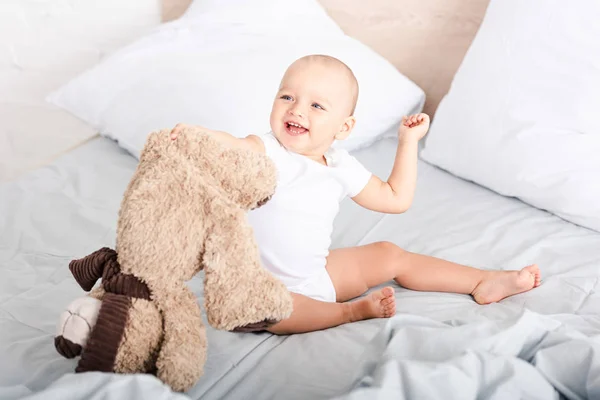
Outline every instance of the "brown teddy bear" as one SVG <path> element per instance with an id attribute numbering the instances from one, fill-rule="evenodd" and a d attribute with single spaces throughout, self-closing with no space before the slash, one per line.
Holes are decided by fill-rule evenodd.
<path id="1" fill-rule="evenodd" d="M 69 268 L 84 291 L 90 291 L 100 277 L 103 283 L 86 296 L 73 302 L 61 316 L 55 341 L 56 351 L 68 358 L 82 355 L 75 372 L 96 371 L 127 373 L 152 373 L 176 391 L 185 391 L 195 384 L 202 374 L 206 356 L 207 340 L 197 299 L 184 283 L 201 270 L 205 271 L 204 287 L 205 305 L 208 322 L 217 329 L 236 331 L 262 330 L 291 315 L 292 299 L 285 286 L 261 266 L 258 249 L 245 213 L 267 202 L 276 187 L 276 171 L 268 156 L 250 151 L 229 148 L 207 133 L 186 129 L 173 141 L 166 130 L 149 134 L 138 165 L 124 195 L 118 217 L 116 252 L 106 247 L 69 264 Z"/>

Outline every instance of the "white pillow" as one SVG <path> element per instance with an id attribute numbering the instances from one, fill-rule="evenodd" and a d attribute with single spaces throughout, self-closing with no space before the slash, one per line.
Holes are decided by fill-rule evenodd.
<path id="1" fill-rule="evenodd" d="M 425 160 L 468 180 L 474 181 L 504 195 L 517 197 L 539 208 L 547 210 L 571 222 L 600 231 L 600 22 L 600 1 L 584 0 L 566 3 L 556 0 L 503 0 L 491 1 L 482 24 L 454 79 L 449 92 L 440 104 L 421 155 Z"/>
<path id="2" fill-rule="evenodd" d="M 355 113 L 357 120 L 356 128 L 348 139 L 335 145 L 351 150 L 365 146 L 387 134 L 394 135 L 403 114 L 421 111 L 424 100 L 423 91 L 370 48 L 345 35 L 315 0 L 242 0 L 195 2 L 182 18 L 162 26 L 149 35 L 116 53 L 94 68 L 79 76 L 49 96 L 48 100 L 72 113 L 92 126 L 102 134 L 117 140 L 121 146 L 138 157 L 149 131 L 171 127 L 180 122 L 199 125 L 241 136 L 270 131 L 269 115 L 280 80 L 287 66 L 296 59 L 307 54 L 326 54 L 339 58 L 352 68 L 359 82 L 359 101 Z"/>

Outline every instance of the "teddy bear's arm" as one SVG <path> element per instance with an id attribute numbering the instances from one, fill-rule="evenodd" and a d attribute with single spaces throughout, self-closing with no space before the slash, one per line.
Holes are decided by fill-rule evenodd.
<path id="1" fill-rule="evenodd" d="M 292 313 L 293 303 L 290 293 L 282 282 L 277 279 L 262 266 L 259 252 L 252 229 L 243 212 L 233 213 L 224 211 L 215 214 L 224 216 L 216 222 L 206 242 L 203 257 L 203 263 L 205 271 L 205 286 L 204 290 L 205 304 L 209 324 L 217 329 L 241 331 L 263 330 L 288 317 Z"/>
<path id="2" fill-rule="evenodd" d="M 203 369 L 206 359 L 206 334 L 196 297 L 185 285 L 175 288 L 165 289 L 154 293 L 154 299 L 163 316 L 164 326 L 164 339 L 157 361 L 158 377 L 177 391 L 185 391 L 194 385 L 203 373 Z"/>

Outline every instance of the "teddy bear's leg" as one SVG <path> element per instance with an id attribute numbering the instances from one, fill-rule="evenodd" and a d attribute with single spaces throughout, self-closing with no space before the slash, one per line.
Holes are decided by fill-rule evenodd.
<path id="1" fill-rule="evenodd" d="M 99 311 L 102 303 L 100 299 L 90 296 L 84 296 L 73 301 L 61 315 L 57 327 L 57 334 L 55 337 L 55 347 L 58 352 L 66 358 L 73 358 L 81 354 L 83 348 L 85 348 L 90 333 L 96 323 Z"/>
<path id="2" fill-rule="evenodd" d="M 98 371 L 103 372 L 113 372 L 117 353 L 124 334 L 125 329 L 129 316 L 129 312 L 131 304 L 131 298 L 127 296 L 110 293 L 105 293 L 102 299 L 101 306 L 97 316 L 96 323 L 91 330 L 87 342 L 75 371 L 76 372 Z"/>
<path id="3" fill-rule="evenodd" d="M 111 262 L 115 263 L 117 259 L 117 253 L 111 249 L 106 247 L 92 253 L 84 258 L 74 260 L 69 263 L 69 268 L 76 280 L 84 291 L 90 291 L 93 287 L 97 280 L 101 278 L 106 264 Z"/>
<path id="4" fill-rule="evenodd" d="M 163 337 L 163 328 L 162 317 L 154 304 L 150 300 L 139 298 L 132 298 L 128 320 L 125 326 L 124 335 L 120 345 L 116 356 L 114 370 L 119 373 L 156 373 L 156 361 Z"/>
<path id="5" fill-rule="evenodd" d="M 262 267 L 257 246 L 255 242 L 252 229 L 246 221 L 246 217 L 241 210 L 237 215 L 223 212 L 224 217 L 215 224 L 213 233 L 207 240 L 203 260 L 205 272 L 205 305 L 207 312 L 208 322 L 217 329 L 241 331 L 260 331 L 288 317 L 292 313 L 293 305 L 291 296 L 284 284 Z"/>
<path id="6" fill-rule="evenodd" d="M 185 286 L 179 286 L 154 292 L 154 298 L 157 305 L 162 312 L 164 324 L 164 337 L 156 364 L 158 377 L 175 391 L 185 391 L 192 387 L 203 374 L 203 369 L 206 359 L 207 342 L 205 328 L 202 321 L 200 310 L 195 295 Z"/>

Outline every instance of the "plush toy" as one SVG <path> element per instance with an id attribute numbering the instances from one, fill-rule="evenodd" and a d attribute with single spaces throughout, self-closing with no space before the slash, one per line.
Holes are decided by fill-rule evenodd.
<path id="1" fill-rule="evenodd" d="M 206 333 L 197 299 L 185 284 L 203 268 L 205 272 L 204 286 L 205 306 L 208 322 L 217 329 L 236 331 L 262 330 L 291 315 L 292 299 L 285 286 L 261 266 L 259 254 L 246 212 L 267 202 L 276 187 L 276 172 L 272 163 L 265 155 L 250 151 L 229 148 L 207 133 L 188 129 L 182 132 L 176 140 L 171 140 L 167 131 L 156 132 L 149 135 L 136 170 L 124 194 L 118 218 L 116 251 L 105 247 L 68 265 L 78 284 L 91 294 L 71 303 L 60 319 L 55 344 L 57 351 L 68 358 L 81 355 L 75 372 L 96 371 L 127 373 L 152 373 L 176 391 L 185 391 L 195 384 L 203 372 L 207 348 Z M 91 290 L 99 278 L 102 284 Z"/>

